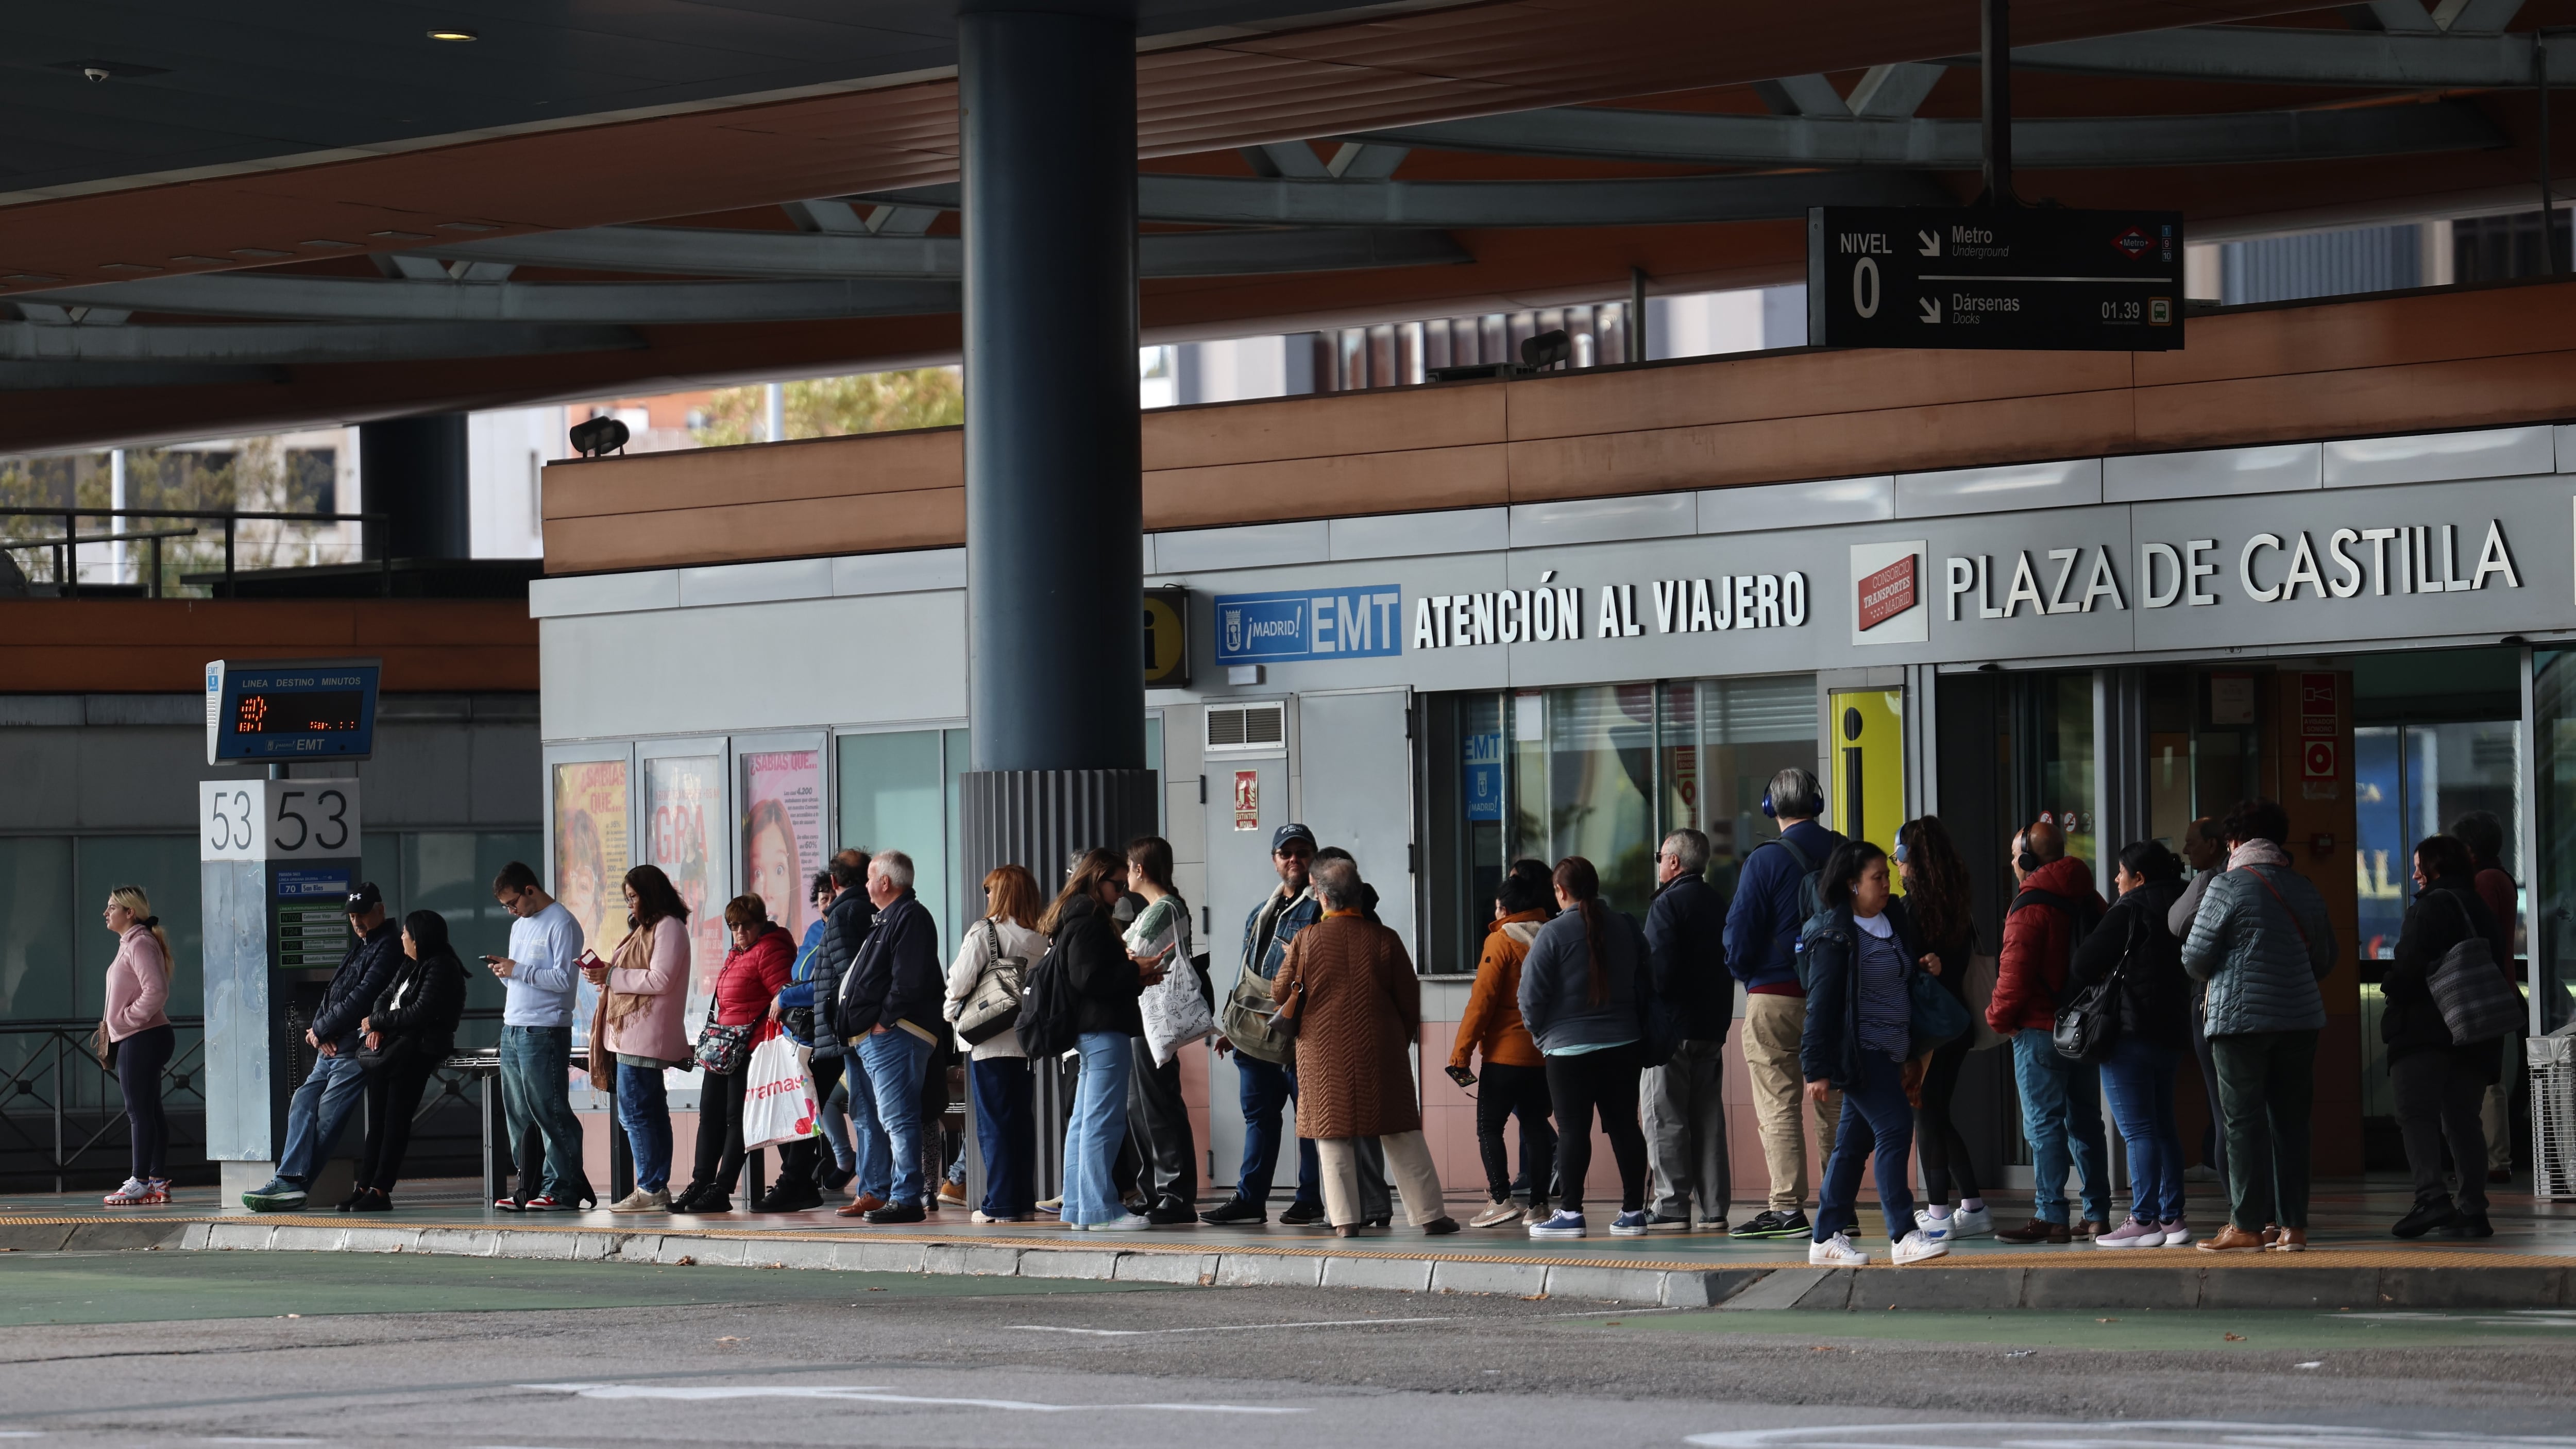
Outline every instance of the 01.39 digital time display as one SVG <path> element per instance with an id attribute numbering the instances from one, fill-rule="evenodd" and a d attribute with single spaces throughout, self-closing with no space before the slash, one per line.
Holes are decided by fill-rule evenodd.
<path id="1" fill-rule="evenodd" d="M 358 731 L 363 727 L 364 698 L 361 690 L 245 693 L 236 704 L 233 729 L 236 734 L 303 734 Z"/>

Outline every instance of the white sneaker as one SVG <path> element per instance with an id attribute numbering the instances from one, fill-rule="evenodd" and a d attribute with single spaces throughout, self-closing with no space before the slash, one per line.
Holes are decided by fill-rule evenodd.
<path id="1" fill-rule="evenodd" d="M 1964 1238 L 1994 1235 L 1994 1226 L 1990 1209 L 1981 1208 L 1975 1210 L 1955 1209 L 1949 1220 L 1948 1240 L 1955 1242 Z"/>
<path id="2" fill-rule="evenodd" d="M 1096 1232 L 1125 1232 L 1146 1230 L 1152 1225 L 1144 1215 L 1131 1213 L 1106 1222 L 1083 1225 L 1086 1230 Z"/>
<path id="3" fill-rule="evenodd" d="M 1841 1267 L 1856 1267 L 1865 1265 L 1869 1260 L 1868 1255 L 1853 1247 L 1846 1234 L 1838 1233 L 1825 1241 L 1811 1243 L 1809 1251 L 1809 1265 L 1814 1266 Z M 1911 1233 L 1908 1240 L 1921 1236 Z"/>
<path id="4" fill-rule="evenodd" d="M 1928 1209 L 1916 1209 L 1914 1216 L 1917 1231 L 1921 1234 L 1934 1239 L 1946 1240 L 1950 1234 L 1952 1217 L 1934 1217 Z"/>
<path id="5" fill-rule="evenodd" d="M 1951 1247 L 1945 1238 L 1931 1236 L 1922 1229 L 1909 1233 L 1892 1248 L 1892 1260 L 1895 1265 L 1900 1266 L 1948 1255 Z"/>

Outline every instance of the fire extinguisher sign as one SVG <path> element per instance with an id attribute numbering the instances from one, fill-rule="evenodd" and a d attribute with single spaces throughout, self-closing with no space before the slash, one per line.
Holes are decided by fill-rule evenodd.
<path id="1" fill-rule="evenodd" d="M 2332 781 L 2340 778 L 2339 677 L 2332 673 L 2303 673 L 2299 677 L 2300 750 L 2303 780 Z"/>

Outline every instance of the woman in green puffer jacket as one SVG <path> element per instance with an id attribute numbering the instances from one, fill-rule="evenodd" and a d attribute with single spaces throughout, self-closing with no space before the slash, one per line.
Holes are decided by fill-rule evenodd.
<path id="1" fill-rule="evenodd" d="M 2318 984 L 2333 968 L 2337 942 L 2317 889 L 2289 866 L 2287 813 L 2275 802 L 2255 800 L 2240 803 L 2222 822 L 2229 863 L 2204 892 L 2181 955 L 2188 974 L 2207 983 L 2206 1030 L 2212 1047 L 2228 1153 L 2230 1225 L 2196 1244 L 2202 1251 L 2304 1251 L 2311 1170 L 2311 1115 L 2317 1042 L 2326 1020 Z M 2259 1125 L 2268 1121 L 2271 1139 L 2268 1157 L 2262 1154 Z"/>

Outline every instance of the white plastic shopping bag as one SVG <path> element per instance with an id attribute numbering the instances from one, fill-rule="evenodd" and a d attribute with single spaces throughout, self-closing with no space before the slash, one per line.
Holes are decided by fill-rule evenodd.
<path id="1" fill-rule="evenodd" d="M 743 1135 L 746 1151 L 816 1135 L 820 1111 L 812 1079 L 794 1043 L 772 1026 L 754 1048 L 747 1061 Z"/>

